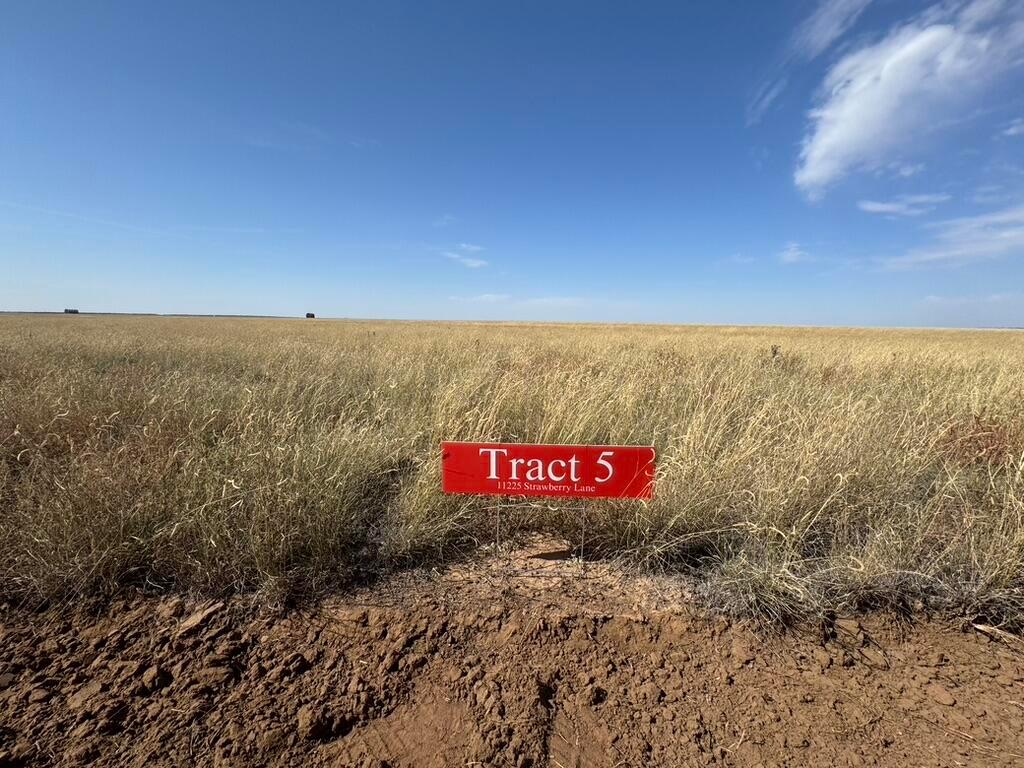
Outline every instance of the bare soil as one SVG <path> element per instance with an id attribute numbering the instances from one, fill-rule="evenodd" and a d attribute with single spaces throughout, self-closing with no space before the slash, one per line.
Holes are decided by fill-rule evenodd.
<path id="1" fill-rule="evenodd" d="M 301 611 L 274 612 L 243 600 L 195 602 L 179 597 L 125 599 L 97 613 L 67 609 L 33 613 L 7 607 L 0 616 L 0 766 L 35 765 L 527 766 L 832 765 L 1023 765 L 1024 755 L 1024 644 L 990 629 L 921 620 L 910 626 L 882 617 L 843 620 L 772 637 L 696 609 L 679 580 L 631 577 L 609 564 L 575 561 L 558 542 L 536 541 L 510 555 L 390 582 Z"/>

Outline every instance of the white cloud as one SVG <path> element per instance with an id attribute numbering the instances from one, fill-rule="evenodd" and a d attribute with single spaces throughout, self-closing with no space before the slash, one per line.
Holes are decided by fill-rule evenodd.
<path id="1" fill-rule="evenodd" d="M 747 107 L 747 125 L 753 125 L 759 121 L 786 87 L 789 81 L 784 72 L 796 61 L 810 61 L 822 54 L 851 27 L 872 0 L 822 0 L 815 11 L 797 27 L 789 41 L 777 75 L 766 80 L 755 93 Z"/>
<path id="2" fill-rule="evenodd" d="M 1009 137 L 1024 136 L 1024 118 L 1017 118 L 1009 123 L 1005 129 L 1001 131 L 1001 135 Z"/>
<path id="3" fill-rule="evenodd" d="M 587 299 L 580 297 L 558 296 L 547 296 L 524 299 L 522 303 L 529 305 L 536 306 L 555 307 L 559 308 L 580 307 L 587 304 Z"/>
<path id="4" fill-rule="evenodd" d="M 971 198 L 972 202 L 983 205 L 997 204 L 1007 202 L 1009 198 L 1001 185 L 995 185 L 991 184 L 978 186 L 975 190 Z"/>
<path id="5" fill-rule="evenodd" d="M 808 60 L 815 58 L 821 54 L 850 28 L 872 0 L 823 0 L 814 13 L 797 28 L 791 43 L 794 50 Z"/>
<path id="6" fill-rule="evenodd" d="M 784 264 L 789 264 L 804 263 L 814 261 L 814 258 L 808 253 L 796 242 L 790 241 L 778 255 L 780 262 Z"/>
<path id="7" fill-rule="evenodd" d="M 891 268 L 908 268 L 934 266 L 961 266 L 987 260 L 1024 255 L 1024 204 L 977 216 L 956 218 L 932 224 L 929 228 L 936 232 L 932 242 L 926 246 L 913 249 L 902 256 L 887 260 L 884 264 Z"/>
<path id="8" fill-rule="evenodd" d="M 827 73 L 821 91 L 820 103 L 809 112 L 810 121 L 793 181 L 810 198 L 820 197 L 828 187 L 853 171 L 875 167 L 890 161 L 893 154 L 918 141 L 925 132 L 955 116 L 986 92 L 998 77 L 1023 63 L 1019 52 L 1024 43 L 1024 5 L 996 0 L 975 0 L 954 7 L 944 4 L 895 29 L 879 41 L 845 54 Z"/>
<path id="9" fill-rule="evenodd" d="M 776 80 L 769 80 L 763 83 L 754 94 L 747 107 L 746 116 L 746 125 L 751 126 L 757 124 L 775 101 L 785 89 L 788 83 L 787 78 L 781 77 Z"/>
<path id="10" fill-rule="evenodd" d="M 865 212 L 890 216 L 918 216 L 934 210 L 935 205 L 949 200 L 950 196 L 946 194 L 921 194 L 917 195 L 905 195 L 899 196 L 892 201 L 884 202 L 864 200 L 858 202 L 858 207 Z"/>
<path id="11" fill-rule="evenodd" d="M 559 296 L 549 296 L 526 298 L 515 298 L 508 294 L 492 293 L 485 293 L 468 297 L 451 296 L 449 300 L 466 303 L 495 304 L 510 304 L 521 306 L 555 308 L 576 308 L 586 306 L 591 303 L 588 299 L 581 297 Z"/>
<path id="12" fill-rule="evenodd" d="M 457 221 L 457 217 L 449 213 L 444 213 L 432 221 L 432 226 L 439 228 L 443 228 L 449 226 Z"/>
<path id="13" fill-rule="evenodd" d="M 1020 302 L 1022 294 L 1006 292 L 975 296 L 944 296 L 932 295 L 926 296 L 923 302 L 928 305 L 944 307 L 967 307 L 981 305 L 995 305 Z"/>
<path id="14" fill-rule="evenodd" d="M 1016 292 L 997 292 L 984 294 L 952 295 L 930 295 L 917 302 L 920 315 L 926 324 L 966 327 L 1013 327 L 1020 328 L 1024 323 L 1024 293 Z"/>
<path id="15" fill-rule="evenodd" d="M 508 301 L 512 298 L 507 294 L 486 293 L 468 297 L 459 297 L 455 296 L 449 297 L 452 301 L 490 304 L 503 303 Z"/>
<path id="16" fill-rule="evenodd" d="M 458 247 L 462 250 L 468 252 L 479 252 L 485 250 L 482 246 L 474 244 L 468 243 L 460 243 Z"/>
<path id="17" fill-rule="evenodd" d="M 754 263 L 755 259 L 753 257 L 739 253 L 735 253 L 723 259 L 719 259 L 719 263 L 735 265 L 748 265 Z"/>
<path id="18" fill-rule="evenodd" d="M 478 258 L 465 256 L 464 254 L 447 251 L 442 253 L 446 257 L 461 264 L 465 267 L 472 269 L 477 269 L 489 265 L 486 260 Z"/>
<path id="19" fill-rule="evenodd" d="M 922 172 L 926 167 L 924 163 L 911 164 L 907 163 L 902 164 L 896 163 L 894 166 L 894 170 L 897 175 L 904 178 L 908 178 Z"/>

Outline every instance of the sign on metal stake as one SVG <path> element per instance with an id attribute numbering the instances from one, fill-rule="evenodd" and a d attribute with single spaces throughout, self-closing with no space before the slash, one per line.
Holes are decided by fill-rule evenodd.
<path id="1" fill-rule="evenodd" d="M 442 458 L 443 490 L 449 494 L 464 494 L 590 498 L 624 498 L 649 499 L 653 497 L 655 470 L 655 448 L 647 446 L 613 446 L 445 442 L 441 444 Z"/>

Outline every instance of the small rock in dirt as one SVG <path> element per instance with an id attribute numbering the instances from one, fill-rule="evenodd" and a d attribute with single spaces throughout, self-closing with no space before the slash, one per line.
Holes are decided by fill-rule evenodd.
<path id="1" fill-rule="evenodd" d="M 835 620 L 835 628 L 838 633 L 859 638 L 863 636 L 863 630 L 860 623 L 856 619 L 848 618 L 839 618 Z"/>
<path id="2" fill-rule="evenodd" d="M 283 663 L 286 670 L 289 675 L 299 675 L 309 670 L 312 666 L 311 662 L 306 656 L 301 653 L 295 652 L 290 655 Z"/>
<path id="3" fill-rule="evenodd" d="M 143 672 L 141 681 L 146 691 L 151 692 L 170 684 L 170 675 L 158 665 L 152 665 Z"/>
<path id="4" fill-rule="evenodd" d="M 831 654 L 823 648 L 814 648 L 813 657 L 815 662 L 821 670 L 823 672 L 831 666 L 833 661 Z"/>
<path id="5" fill-rule="evenodd" d="M 156 611 L 157 617 L 163 620 L 166 620 L 177 617 L 180 613 L 184 602 L 181 598 L 176 596 L 165 600 L 161 606 Z"/>
<path id="6" fill-rule="evenodd" d="M 286 734 L 284 728 L 271 728 L 260 735 L 259 740 L 260 748 L 266 752 L 274 752 L 279 750 L 286 741 Z"/>
<path id="7" fill-rule="evenodd" d="M 883 653 L 877 649 L 868 647 L 862 650 L 861 655 L 865 662 L 875 669 L 883 669 L 888 668 L 889 664 L 887 659 Z"/>
<path id="8" fill-rule="evenodd" d="M 398 667 L 399 654 L 394 651 L 390 651 L 385 656 L 380 665 L 379 670 L 382 674 L 387 674 L 396 671 Z"/>
<path id="9" fill-rule="evenodd" d="M 317 709 L 310 705 L 305 705 L 299 709 L 297 718 L 298 732 L 301 737 L 306 740 L 322 740 L 328 737 L 331 731 L 331 725 L 329 719 L 322 710 Z"/>
<path id="10" fill-rule="evenodd" d="M 17 678 L 15 674 L 11 673 L 4 673 L 0 675 L 0 691 L 4 690 L 8 688 L 15 682 Z"/>
<path id="11" fill-rule="evenodd" d="M 937 703 L 943 706 L 953 706 L 956 700 L 950 692 L 943 686 L 936 683 L 926 687 L 925 691 L 930 698 Z"/>
<path id="12" fill-rule="evenodd" d="M 607 691 L 601 687 L 596 685 L 588 685 L 579 693 L 579 702 L 581 706 L 597 706 L 605 702 L 607 698 Z"/>
<path id="13" fill-rule="evenodd" d="M 645 705 L 650 706 L 659 703 L 664 696 L 664 691 L 654 683 L 647 683 L 640 686 L 637 692 L 637 700 Z"/>
<path id="14" fill-rule="evenodd" d="M 943 665 L 946 661 L 946 657 L 944 653 L 940 652 L 934 652 L 921 662 L 921 666 L 932 667 L 937 667 Z"/>
<path id="15" fill-rule="evenodd" d="M 197 631 L 216 613 L 225 606 L 222 602 L 215 602 L 201 609 L 196 611 L 182 621 L 178 628 L 176 635 L 179 639 L 185 637 Z"/>
<path id="16" fill-rule="evenodd" d="M 70 734 L 70 742 L 80 742 L 92 734 L 96 729 L 95 723 L 91 721 L 87 721 L 80 724 L 73 729 Z"/>
<path id="17" fill-rule="evenodd" d="M 114 710 L 101 718 L 98 723 L 98 728 L 103 734 L 110 735 L 120 733 L 123 729 L 123 724 L 126 713 L 124 710 Z"/>
<path id="18" fill-rule="evenodd" d="M 98 681 L 93 681 L 85 685 L 68 699 L 68 706 L 74 710 L 85 709 L 92 701 L 96 697 L 105 690 L 104 684 Z"/>
<path id="19" fill-rule="evenodd" d="M 215 649 L 213 653 L 208 657 L 211 662 L 224 663 L 228 663 L 241 652 L 242 645 L 236 641 L 228 641 L 220 643 Z"/>
<path id="20" fill-rule="evenodd" d="M 37 686 L 30 690 L 27 698 L 30 703 L 39 703 L 47 701 L 53 697 L 53 692 L 42 686 Z"/>
<path id="21" fill-rule="evenodd" d="M 908 696 L 902 696 L 896 700 L 896 706 L 902 710 L 908 712 L 914 711 L 917 708 L 917 704 L 914 699 Z"/>
<path id="22" fill-rule="evenodd" d="M 65 758 L 68 764 L 92 764 L 100 754 L 95 745 L 86 743 L 84 744 L 79 744 L 71 749 L 65 754 Z"/>
<path id="23" fill-rule="evenodd" d="M 685 727 L 685 731 L 694 739 L 698 738 L 704 731 L 704 724 L 700 715 L 688 717 Z"/>
<path id="24" fill-rule="evenodd" d="M 232 676 L 232 672 L 230 668 L 222 666 L 209 666 L 201 669 L 196 673 L 196 678 L 199 683 L 210 686 L 220 685 L 228 681 Z"/>
<path id="25" fill-rule="evenodd" d="M 341 622 L 350 622 L 358 626 L 366 626 L 368 622 L 368 613 L 366 609 L 361 608 L 349 609 L 345 608 L 338 611 L 338 617 Z"/>
<path id="26" fill-rule="evenodd" d="M 755 660 L 756 654 L 752 646 L 746 640 L 739 638 L 734 638 L 732 643 L 731 652 L 734 668 L 738 669 Z"/>

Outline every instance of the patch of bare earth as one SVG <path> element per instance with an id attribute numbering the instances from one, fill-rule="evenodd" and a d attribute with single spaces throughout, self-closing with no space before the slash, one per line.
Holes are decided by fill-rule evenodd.
<path id="1" fill-rule="evenodd" d="M 392 582 L 304 611 L 278 615 L 246 604 L 143 598 L 117 603 L 98 616 L 68 611 L 32 614 L 8 608 L 0 618 L 0 765 L 84 765 L 581 766 L 778 765 L 1024 765 L 1024 660 L 1015 638 L 927 623 L 903 628 L 880 619 L 837 621 L 834 627 L 769 638 L 691 608 L 680 582 L 630 577 L 613 566 L 573 560 L 558 542 L 537 542 L 508 556 Z"/>

